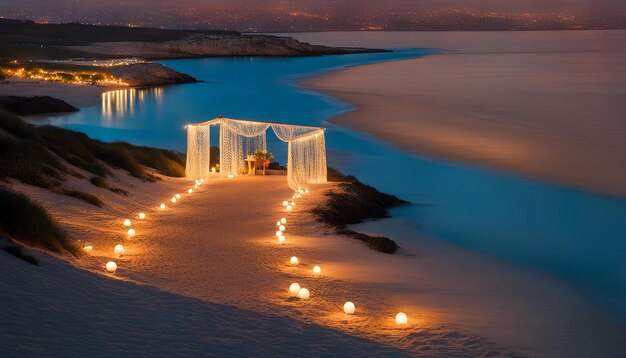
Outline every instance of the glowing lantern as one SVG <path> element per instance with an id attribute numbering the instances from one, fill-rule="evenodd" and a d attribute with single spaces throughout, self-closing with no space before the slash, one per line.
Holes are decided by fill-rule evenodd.
<path id="1" fill-rule="evenodd" d="M 138 218 L 142 220 L 145 219 L 146 215 L 146 214 L 142 212 L 143 213 L 139 213 Z M 162 204 L 163 206 L 164 208 L 164 204 Z"/>
<path id="2" fill-rule="evenodd" d="M 215 173 L 216 171 L 215 167 L 212 167 L 211 170 L 212 173 Z"/>
<path id="3" fill-rule="evenodd" d="M 320 266 L 316 266 L 318 265 L 314 266 L 313 271 L 314 275 L 318 276 L 319 275 L 321 274 L 321 270 Z"/>
<path id="4" fill-rule="evenodd" d="M 172 197 L 171 201 L 172 203 L 176 203 L 177 201 L 176 197 Z"/>
<path id="5" fill-rule="evenodd" d="M 176 199 L 181 199 L 181 195 L 177 193 L 176 196 L 175 194 Z"/>
<path id="6" fill-rule="evenodd" d="M 86 251 L 90 251 L 93 250 L 93 246 L 89 245 L 85 246 L 82 248 Z"/>
<path id="7" fill-rule="evenodd" d="M 301 288 L 299 292 L 297 297 L 301 299 L 308 299 L 310 297 L 310 293 L 308 289 L 304 288 Z"/>
<path id="8" fill-rule="evenodd" d="M 292 283 L 289 287 L 289 291 L 290 295 L 296 297 L 298 294 L 300 290 L 300 285 L 297 283 Z"/>
<path id="9" fill-rule="evenodd" d="M 190 195 L 193 191 L 194 190 L 190 188 L 188 191 L 188 192 Z"/>
<path id="10" fill-rule="evenodd" d="M 351 302 L 349 301 L 345 303 L 343 308 L 345 313 L 350 315 L 355 313 L 355 305 Z"/>
<path id="11" fill-rule="evenodd" d="M 278 230 L 280 231 L 276 231 L 275 235 L 278 237 L 283 236 L 283 235 L 282 231 Z"/>
<path id="12" fill-rule="evenodd" d="M 106 263 L 106 271 L 110 273 L 115 273 L 117 268 L 116 262 L 110 261 Z"/>
<path id="13" fill-rule="evenodd" d="M 292 256 L 290 259 L 290 264 L 293 265 L 298 265 L 299 261 L 299 260 L 296 256 Z"/>
<path id="14" fill-rule="evenodd" d="M 288 205 L 286 208 L 286 211 L 291 211 L 292 210 L 292 206 Z"/>
<path id="15" fill-rule="evenodd" d="M 233 174 L 229 174 L 228 177 L 230 179 L 234 178 L 234 175 Z"/>
<path id="16" fill-rule="evenodd" d="M 127 227 L 131 226 L 131 221 L 129 219 L 125 219 L 123 223 L 123 225 Z"/>
<path id="17" fill-rule="evenodd" d="M 284 201 L 283 200 L 282 205 L 286 207 L 287 206 L 289 205 L 288 201 Z"/>
<path id="18" fill-rule="evenodd" d="M 130 238 L 131 236 L 131 238 L 135 236 L 136 234 L 135 230 L 131 228 L 132 229 L 129 229 L 127 233 Z"/>
<path id="19" fill-rule="evenodd" d="M 160 208 L 162 210 L 166 208 L 165 204 L 163 203 L 161 203 Z"/>
<path id="20" fill-rule="evenodd" d="M 397 313 L 395 318 L 396 322 L 396 324 L 401 325 L 405 325 L 408 323 L 408 319 L 406 314 L 402 312 L 398 312 L 400 313 Z"/>
<path id="21" fill-rule="evenodd" d="M 123 246 L 118 244 L 119 245 L 116 245 L 114 249 L 114 253 L 119 256 L 122 256 L 124 254 L 125 250 Z"/>
<path id="22" fill-rule="evenodd" d="M 281 236 L 277 239 L 279 243 L 279 244 L 283 244 L 285 240 L 285 236 Z"/>
<path id="23" fill-rule="evenodd" d="M 280 223 L 282 224 L 286 224 L 287 221 L 286 218 L 281 218 Z"/>

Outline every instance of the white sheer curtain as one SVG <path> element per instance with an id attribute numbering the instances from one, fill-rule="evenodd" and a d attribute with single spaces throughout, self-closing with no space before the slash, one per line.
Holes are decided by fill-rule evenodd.
<path id="1" fill-rule="evenodd" d="M 222 176 L 242 174 L 245 170 L 246 166 L 245 159 L 248 155 L 251 155 L 258 151 L 266 150 L 266 131 L 269 126 L 267 123 L 237 120 L 225 118 L 221 118 L 220 137 L 220 171 Z"/>
<path id="2" fill-rule="evenodd" d="M 187 152 L 185 172 L 185 176 L 197 179 L 200 178 L 206 179 L 210 172 L 210 125 L 197 126 L 191 125 L 187 127 Z"/>

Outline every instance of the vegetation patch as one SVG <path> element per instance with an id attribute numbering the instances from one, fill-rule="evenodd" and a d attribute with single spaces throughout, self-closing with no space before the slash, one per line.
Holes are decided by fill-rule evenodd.
<path id="1" fill-rule="evenodd" d="M 108 183 L 105 178 L 104 178 L 100 176 L 95 176 L 90 179 L 90 181 L 91 183 L 96 186 L 102 188 L 108 188 Z"/>
<path id="2" fill-rule="evenodd" d="M 75 197 L 97 207 L 102 207 L 104 206 L 104 202 L 96 196 L 92 194 L 80 191 L 74 190 L 63 190 L 62 193 L 69 196 Z"/>
<path id="3" fill-rule="evenodd" d="M 334 227 L 336 233 L 356 239 L 364 242 L 371 248 L 384 253 L 395 253 L 399 247 L 393 240 L 380 236 L 371 236 L 356 232 L 347 228 L 347 225 L 360 223 L 365 219 L 389 217 L 387 209 L 409 203 L 392 195 L 382 193 L 376 189 L 359 181 L 356 177 L 343 175 L 339 171 L 329 168 L 329 180 L 341 182 L 336 190 L 326 193 L 327 199 L 324 203 L 312 210 L 318 220 Z"/>
<path id="4" fill-rule="evenodd" d="M 23 248 L 19 246 L 11 244 L 1 247 L 4 251 L 30 264 L 34 265 L 39 266 L 39 261 L 33 256 L 25 252 Z"/>
<path id="5" fill-rule="evenodd" d="M 76 255 L 78 250 L 67 238 L 56 222 L 43 207 L 26 196 L 3 187 L 0 187 L 0 232 L 10 236 L 14 239 L 29 245 L 38 246 L 54 252 L 69 252 Z"/>

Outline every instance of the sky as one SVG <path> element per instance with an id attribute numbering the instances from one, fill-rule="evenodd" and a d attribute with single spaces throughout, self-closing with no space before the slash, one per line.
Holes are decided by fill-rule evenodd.
<path id="1" fill-rule="evenodd" d="M 0 0 L 0 16 L 8 18 L 30 19 L 43 22 L 77 22 L 177 28 L 219 28 L 246 31 L 375 30 L 446 29 L 483 29 L 588 28 L 626 27 L 626 0 L 473 0 L 469 1 L 451 0 L 127 0 Z"/>

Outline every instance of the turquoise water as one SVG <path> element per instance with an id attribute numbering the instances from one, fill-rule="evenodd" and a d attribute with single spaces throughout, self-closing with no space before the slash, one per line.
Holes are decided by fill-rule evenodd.
<path id="1" fill-rule="evenodd" d="M 593 194 L 489 170 L 408 155 L 368 136 L 330 125 L 327 135 L 329 164 L 383 190 L 420 204 L 395 210 L 394 216 L 419 223 L 422 233 L 560 277 L 618 319 L 626 322 L 626 200 Z M 350 105 L 333 98 L 299 88 L 293 83 L 296 79 L 343 67 L 433 54 L 438 51 L 426 49 L 405 49 L 391 53 L 299 58 L 221 58 L 161 61 L 166 65 L 207 82 L 142 90 L 122 90 L 105 94 L 100 106 L 85 108 L 80 112 L 51 119 L 53 124 L 84 132 L 93 137 L 107 141 L 122 140 L 133 143 L 185 151 L 184 124 L 206 120 L 221 115 L 231 117 L 313 125 L 324 124 L 325 119 L 353 109 Z M 282 163 L 286 157 L 286 144 L 268 137 L 268 147 Z"/>

